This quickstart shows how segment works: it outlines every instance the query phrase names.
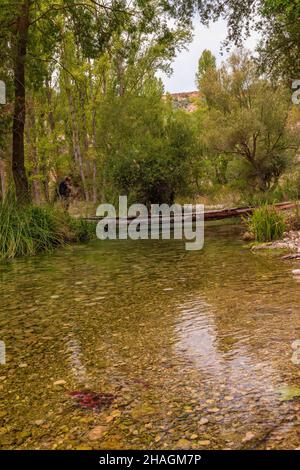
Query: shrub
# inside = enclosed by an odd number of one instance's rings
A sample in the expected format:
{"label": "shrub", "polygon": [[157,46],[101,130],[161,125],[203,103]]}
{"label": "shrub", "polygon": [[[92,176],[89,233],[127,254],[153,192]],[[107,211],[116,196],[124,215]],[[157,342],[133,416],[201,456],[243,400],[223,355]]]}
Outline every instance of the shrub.
{"label": "shrub", "polygon": [[284,215],[276,210],[273,206],[269,206],[265,205],[260,208],[256,209],[253,213],[249,218],[245,220],[247,227],[250,232],[254,234],[256,241],[261,242],[268,242],[279,239],[282,237],[286,229],[286,225]]}
{"label": "shrub", "polygon": [[96,230],[96,224],[82,219],[78,219],[70,218],[69,224],[72,231],[73,231],[76,238],[76,241],[81,242],[85,242],[91,240],[95,238]]}

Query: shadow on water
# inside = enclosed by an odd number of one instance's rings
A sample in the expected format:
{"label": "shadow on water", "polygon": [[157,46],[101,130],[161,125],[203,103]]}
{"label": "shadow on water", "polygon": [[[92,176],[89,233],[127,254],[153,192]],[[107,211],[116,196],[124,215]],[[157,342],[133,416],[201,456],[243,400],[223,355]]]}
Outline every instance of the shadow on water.
{"label": "shadow on water", "polygon": [[[6,344],[7,364],[0,369],[0,444],[5,448],[295,448],[299,439],[299,399],[284,401],[278,392],[281,386],[300,385],[300,366],[293,365],[291,343],[300,337],[300,304],[299,285],[290,275],[291,265],[283,263],[275,254],[252,254],[240,240],[238,226],[219,226],[206,227],[206,238],[204,251],[186,252],[182,241],[122,241],[98,242],[70,247],[54,253],[1,265],[1,338]],[[114,401],[99,411],[83,409],[76,405],[69,392],[88,390],[114,396]]]}

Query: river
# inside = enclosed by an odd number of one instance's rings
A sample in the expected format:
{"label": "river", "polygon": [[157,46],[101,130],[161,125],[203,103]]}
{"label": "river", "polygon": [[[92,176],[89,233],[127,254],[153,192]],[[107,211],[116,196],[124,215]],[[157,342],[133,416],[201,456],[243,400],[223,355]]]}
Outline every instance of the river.
{"label": "river", "polygon": [[292,343],[300,337],[300,285],[291,274],[293,263],[281,261],[277,253],[252,253],[241,240],[239,226],[215,224],[206,228],[205,247],[200,251],[185,251],[183,242],[178,240],[98,241],[64,248],[49,254],[0,264],[1,286],[0,338],[6,345],[6,365],[0,365],[0,444],[3,449],[170,449],[285,449],[298,447],[300,431],[300,398],[295,396],[300,385],[300,366],[292,361]]}

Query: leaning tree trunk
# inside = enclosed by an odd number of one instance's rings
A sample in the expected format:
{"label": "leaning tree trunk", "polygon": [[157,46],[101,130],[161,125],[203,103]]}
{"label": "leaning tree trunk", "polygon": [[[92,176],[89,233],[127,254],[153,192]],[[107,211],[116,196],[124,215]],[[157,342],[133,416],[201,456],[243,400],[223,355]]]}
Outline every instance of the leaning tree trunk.
{"label": "leaning tree trunk", "polygon": [[16,195],[18,202],[26,203],[30,201],[29,186],[25,168],[24,147],[24,131],[26,111],[25,102],[25,61],[27,49],[28,32],[29,24],[29,6],[30,0],[23,0],[20,13],[16,26],[16,49],[14,69],[14,105],[13,128],[12,132],[13,136],[12,151],[12,171],[15,183]]}

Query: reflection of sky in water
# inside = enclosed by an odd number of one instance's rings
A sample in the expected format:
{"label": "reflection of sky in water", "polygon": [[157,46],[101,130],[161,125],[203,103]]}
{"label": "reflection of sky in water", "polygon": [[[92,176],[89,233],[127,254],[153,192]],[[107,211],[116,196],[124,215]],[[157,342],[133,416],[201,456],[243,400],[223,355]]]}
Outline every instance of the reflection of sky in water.
{"label": "reflection of sky in water", "polygon": [[190,301],[184,304],[180,305],[179,309],[182,313],[181,321],[176,328],[179,337],[178,350],[184,351],[184,353],[196,363],[198,367],[205,371],[212,373],[220,373],[224,367],[224,359],[216,347],[216,341],[217,335],[215,328],[211,307],[204,300],[198,299],[195,301]]}
{"label": "reflection of sky in water", "polygon": [[272,392],[276,387],[276,380],[280,379],[280,375],[273,366],[271,361],[258,362],[257,357],[253,352],[247,340],[251,333],[245,336],[245,331],[237,329],[236,325],[232,324],[231,340],[232,344],[228,344],[226,351],[222,350],[220,343],[226,341],[226,337],[219,333],[215,320],[213,307],[198,296],[196,299],[190,300],[178,307],[181,312],[181,319],[176,328],[178,340],[176,347],[176,352],[188,357],[196,368],[204,374],[208,383],[215,387],[225,385],[224,393],[231,394],[234,390],[238,393],[249,392],[260,397],[268,392]]}
{"label": "reflection of sky in water", "polygon": [[82,361],[82,353],[80,343],[72,333],[69,333],[69,338],[66,342],[66,349],[68,353],[70,366],[75,379],[86,384],[88,380],[86,368]]}

